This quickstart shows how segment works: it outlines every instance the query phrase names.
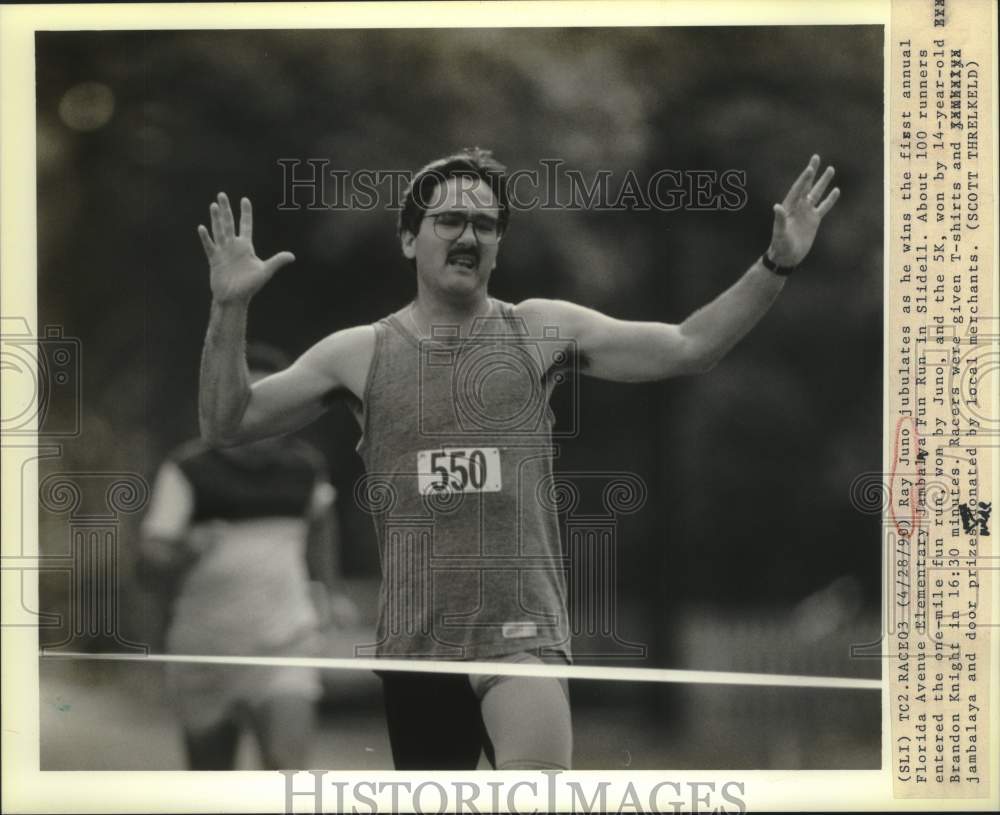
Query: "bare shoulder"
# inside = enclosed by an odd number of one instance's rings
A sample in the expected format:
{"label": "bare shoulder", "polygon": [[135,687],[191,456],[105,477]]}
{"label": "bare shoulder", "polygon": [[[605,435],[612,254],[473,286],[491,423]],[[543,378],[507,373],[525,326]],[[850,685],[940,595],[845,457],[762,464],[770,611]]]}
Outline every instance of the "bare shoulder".
{"label": "bare shoulder", "polygon": [[373,324],[356,326],[339,330],[327,336],[316,343],[301,356],[296,364],[303,363],[310,366],[320,368],[327,368],[332,365],[336,365],[342,356],[371,354],[374,350],[375,338],[375,328]]}
{"label": "bare shoulder", "polygon": [[587,310],[569,301],[538,298],[532,298],[523,301],[513,306],[513,313],[515,317],[523,319],[532,335],[538,334],[546,328],[558,328],[561,335],[566,336],[573,336],[581,313]]}
{"label": "bare shoulder", "polygon": [[566,338],[575,338],[595,320],[604,317],[600,313],[578,304],[563,300],[532,298],[516,304],[513,309],[516,316],[524,320],[533,335],[546,329],[557,328],[559,335]]}
{"label": "bare shoulder", "polygon": [[558,315],[565,310],[566,305],[572,308],[573,304],[560,300],[541,298],[530,298],[513,305],[513,311],[516,316],[526,319],[531,318],[544,318]]}
{"label": "bare shoulder", "polygon": [[376,329],[372,323],[339,330],[320,340],[303,354],[292,367],[301,368],[326,379],[331,388],[346,388],[356,396],[362,399],[365,384],[375,349]]}

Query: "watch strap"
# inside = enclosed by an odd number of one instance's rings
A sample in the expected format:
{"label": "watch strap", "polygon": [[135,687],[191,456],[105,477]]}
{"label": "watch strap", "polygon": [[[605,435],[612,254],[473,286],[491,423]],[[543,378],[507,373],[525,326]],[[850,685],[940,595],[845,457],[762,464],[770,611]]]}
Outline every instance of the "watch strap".
{"label": "watch strap", "polygon": [[787,277],[798,267],[794,266],[781,266],[772,261],[766,252],[761,255],[760,261],[763,266],[770,271],[780,276]]}

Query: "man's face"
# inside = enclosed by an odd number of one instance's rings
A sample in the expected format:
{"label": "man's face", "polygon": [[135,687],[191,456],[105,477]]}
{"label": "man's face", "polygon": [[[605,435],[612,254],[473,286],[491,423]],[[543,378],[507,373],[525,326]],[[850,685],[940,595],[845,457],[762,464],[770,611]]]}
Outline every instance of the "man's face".
{"label": "man's face", "polygon": [[[485,288],[496,263],[498,244],[484,237],[488,224],[497,225],[499,213],[496,200],[488,184],[481,179],[462,176],[448,179],[437,187],[432,195],[417,234],[404,231],[401,236],[403,253],[406,257],[415,260],[419,284],[450,295],[468,295]],[[453,230],[463,217],[470,219],[457,235],[450,236],[449,227]]]}

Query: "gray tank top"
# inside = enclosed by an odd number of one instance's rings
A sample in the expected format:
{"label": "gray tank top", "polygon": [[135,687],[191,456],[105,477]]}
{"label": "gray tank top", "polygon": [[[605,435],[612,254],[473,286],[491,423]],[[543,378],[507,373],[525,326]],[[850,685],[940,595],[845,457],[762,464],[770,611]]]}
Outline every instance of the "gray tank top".
{"label": "gray tank top", "polygon": [[436,331],[431,338],[419,339],[404,309],[375,324],[376,343],[365,392],[359,452],[368,470],[355,489],[359,505],[374,517],[382,571],[376,643],[360,652],[382,656],[446,659],[486,659],[524,651],[570,653],[565,581],[568,563],[560,544],[557,516],[559,491],[552,474],[552,414],[549,403],[554,377],[544,362],[555,339],[531,337],[508,303],[492,300],[490,316],[477,321],[467,338],[458,339],[456,330]]}

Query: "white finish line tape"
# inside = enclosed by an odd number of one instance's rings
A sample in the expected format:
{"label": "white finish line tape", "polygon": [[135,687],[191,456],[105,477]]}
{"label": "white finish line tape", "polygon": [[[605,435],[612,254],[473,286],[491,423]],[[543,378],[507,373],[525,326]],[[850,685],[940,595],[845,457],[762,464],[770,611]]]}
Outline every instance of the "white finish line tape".
{"label": "white finish line tape", "polygon": [[597,680],[811,688],[866,690],[882,690],[882,680],[876,679],[714,671],[635,668],[606,668],[591,666],[510,663],[506,662],[465,662],[377,658],[343,658],[185,655],[161,654],[142,655],[109,653],[41,652],[41,658],[48,660],[83,660],[289,667],[368,671],[392,671],[477,675],[543,676],[582,680]]}

